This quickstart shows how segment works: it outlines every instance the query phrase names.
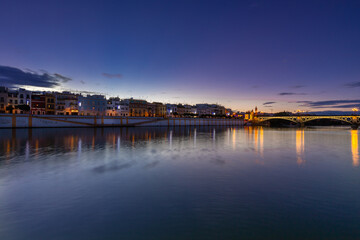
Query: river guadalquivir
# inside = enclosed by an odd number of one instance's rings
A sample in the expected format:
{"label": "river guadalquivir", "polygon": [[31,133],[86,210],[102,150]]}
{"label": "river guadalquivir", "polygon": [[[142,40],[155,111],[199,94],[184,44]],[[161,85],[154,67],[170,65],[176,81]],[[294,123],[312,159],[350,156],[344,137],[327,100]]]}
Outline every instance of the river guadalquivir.
{"label": "river guadalquivir", "polygon": [[163,128],[43,129],[0,129],[0,239],[8,240],[27,239],[122,239],[323,239],[360,239],[360,197],[359,132],[346,127],[280,129],[257,127],[234,128],[228,127],[185,127]]}

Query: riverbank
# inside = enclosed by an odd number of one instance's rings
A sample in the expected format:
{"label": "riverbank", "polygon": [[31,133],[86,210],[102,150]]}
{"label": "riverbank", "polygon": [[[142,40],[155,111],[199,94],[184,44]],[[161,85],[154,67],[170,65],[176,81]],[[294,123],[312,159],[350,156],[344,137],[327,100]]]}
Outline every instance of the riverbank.
{"label": "riverbank", "polygon": [[244,121],[240,119],[227,119],[205,118],[167,118],[145,117],[122,117],[100,116],[81,116],[47,115],[30,115],[24,114],[20,115],[12,114],[0,114],[0,128],[45,128],[52,127],[50,128],[72,127],[127,127],[164,126],[244,126]]}

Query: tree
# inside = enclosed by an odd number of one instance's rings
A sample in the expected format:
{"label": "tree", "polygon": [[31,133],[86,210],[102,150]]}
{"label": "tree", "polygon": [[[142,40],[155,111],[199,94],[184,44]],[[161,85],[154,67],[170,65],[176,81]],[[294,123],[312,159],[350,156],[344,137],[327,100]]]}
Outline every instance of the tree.
{"label": "tree", "polygon": [[30,106],[26,105],[18,105],[16,108],[22,111],[26,112],[30,111]]}
{"label": "tree", "polygon": [[10,105],[6,107],[6,111],[9,111],[7,112],[12,113],[15,108],[11,105]]}
{"label": "tree", "polygon": [[291,112],[287,112],[286,111],[282,112],[274,113],[274,116],[290,116],[293,114]]}

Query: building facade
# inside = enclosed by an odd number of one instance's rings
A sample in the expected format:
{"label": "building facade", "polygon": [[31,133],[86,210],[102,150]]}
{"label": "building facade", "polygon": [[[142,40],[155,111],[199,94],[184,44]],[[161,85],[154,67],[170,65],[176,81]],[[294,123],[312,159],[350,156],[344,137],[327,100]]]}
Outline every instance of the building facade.
{"label": "building facade", "polygon": [[8,104],[8,88],[4,87],[0,87],[0,113],[6,113],[6,108]]}
{"label": "building facade", "polygon": [[197,113],[200,116],[225,116],[225,107],[221,106],[222,105],[212,104],[198,104],[196,105]]}
{"label": "building facade", "polygon": [[64,91],[64,92],[59,93],[55,93],[55,103],[56,115],[77,115],[79,114],[78,97],[79,95]]}
{"label": "building facade", "polygon": [[46,107],[45,106],[46,104],[45,99],[45,95],[41,94],[42,93],[34,94],[33,92],[31,100],[31,114],[36,115],[45,115],[46,111]]}
{"label": "building facade", "polygon": [[106,111],[107,103],[105,96],[101,95],[93,95],[81,96],[81,94],[78,98],[78,103],[79,115],[87,115],[85,116],[93,115],[98,116],[102,115],[105,115]]}
{"label": "building facade", "polygon": [[212,117],[219,117],[232,116],[236,117],[236,114],[229,109],[217,104],[199,104],[195,105],[181,104],[164,104],[160,102],[154,102],[150,103],[145,100],[129,98],[130,99],[121,99],[118,97],[106,99],[104,95],[88,95],[84,96],[80,94],[76,94],[69,92],[34,92],[21,88],[15,90],[11,90],[5,87],[0,87],[0,113],[8,113],[21,114],[30,113],[36,115],[82,115],[88,116],[92,115],[103,116],[120,116],[125,117],[129,116],[136,117],[186,117],[190,116],[195,117],[199,116]]}
{"label": "building facade", "polygon": [[45,114],[48,115],[55,115],[55,98],[54,94],[48,93],[46,93],[45,96]]}
{"label": "building facade", "polygon": [[177,115],[177,105],[173,104],[166,104],[166,113],[168,117],[175,117],[173,116]]}
{"label": "building facade", "polygon": [[166,107],[163,103],[157,102],[153,102],[153,104],[155,107],[155,117],[166,117]]}
{"label": "building facade", "polygon": [[129,116],[129,106],[122,103],[119,98],[109,98],[107,102],[106,116],[120,116],[125,117]]}
{"label": "building facade", "polygon": [[148,103],[146,100],[142,100],[130,98],[131,99],[125,99],[122,101],[123,105],[128,105],[129,109],[129,116],[136,117],[148,117],[149,115],[149,108]]}
{"label": "building facade", "polygon": [[31,106],[31,100],[32,92],[25,89],[20,88],[18,91],[18,101],[19,105],[24,105]]}
{"label": "building facade", "polygon": [[7,112],[10,113],[14,113],[19,114],[18,110],[17,109],[19,101],[18,96],[18,92],[16,91],[8,91],[8,95]]}

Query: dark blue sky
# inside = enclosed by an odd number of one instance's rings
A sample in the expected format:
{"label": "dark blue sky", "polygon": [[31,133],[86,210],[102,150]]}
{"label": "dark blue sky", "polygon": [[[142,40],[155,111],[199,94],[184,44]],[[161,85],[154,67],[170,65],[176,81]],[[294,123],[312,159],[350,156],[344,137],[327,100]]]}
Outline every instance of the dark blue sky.
{"label": "dark blue sky", "polygon": [[[307,110],[341,109],[346,111],[360,104],[360,1],[170,1],[88,1],[11,1],[1,0],[0,5],[0,65],[28,71],[32,70],[34,74],[57,74],[73,79],[56,85],[54,89],[67,89],[93,91],[121,97],[140,97],[155,101],[194,103],[215,102],[240,110],[247,110],[257,105],[261,110],[269,111],[302,109]],[[0,69],[0,84],[6,84],[9,77]],[[20,85],[24,81],[18,78]]]}

